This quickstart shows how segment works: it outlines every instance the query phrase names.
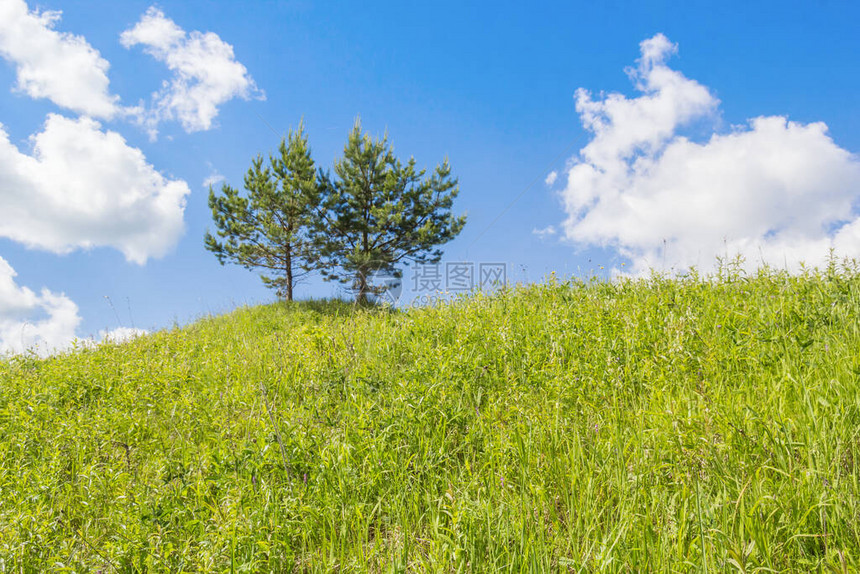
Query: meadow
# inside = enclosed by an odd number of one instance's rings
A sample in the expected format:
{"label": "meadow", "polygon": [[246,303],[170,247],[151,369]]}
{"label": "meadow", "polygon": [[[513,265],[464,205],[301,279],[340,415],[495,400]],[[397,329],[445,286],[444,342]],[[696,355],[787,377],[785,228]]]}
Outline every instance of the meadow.
{"label": "meadow", "polygon": [[245,308],[121,344],[107,344],[45,359],[29,356],[0,360],[0,572],[854,572],[860,565],[860,276],[855,267],[834,264],[796,275],[766,269],[750,276],[729,264],[715,275],[631,280],[556,279],[424,308],[404,310],[363,308],[339,301],[312,301]]}

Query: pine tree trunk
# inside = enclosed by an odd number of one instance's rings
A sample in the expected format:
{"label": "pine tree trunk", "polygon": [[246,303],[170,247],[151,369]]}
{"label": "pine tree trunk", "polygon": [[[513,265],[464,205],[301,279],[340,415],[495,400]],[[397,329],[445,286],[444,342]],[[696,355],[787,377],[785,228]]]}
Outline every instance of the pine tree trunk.
{"label": "pine tree trunk", "polygon": [[287,246],[286,251],[286,270],[285,268],[286,276],[286,300],[292,303],[293,299],[293,273],[291,255],[291,251],[289,246]]}
{"label": "pine tree trunk", "polygon": [[358,273],[358,279],[359,283],[358,288],[358,292],[356,298],[357,303],[360,305],[367,304],[367,289],[368,291],[367,279],[365,270],[361,269]]}
{"label": "pine tree trunk", "polygon": [[[361,306],[367,303],[367,292],[368,288],[367,281],[367,270],[363,268],[359,272],[359,285],[358,302]],[[369,241],[368,232],[366,227],[369,221],[369,201],[365,205],[364,222],[365,220],[365,228],[362,234],[362,240],[363,254],[367,254],[369,250]]]}

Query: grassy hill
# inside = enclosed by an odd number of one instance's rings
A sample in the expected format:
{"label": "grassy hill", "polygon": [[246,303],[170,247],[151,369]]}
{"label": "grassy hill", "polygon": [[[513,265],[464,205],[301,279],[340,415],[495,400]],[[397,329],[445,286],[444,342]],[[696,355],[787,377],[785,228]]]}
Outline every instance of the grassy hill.
{"label": "grassy hill", "polygon": [[250,308],[132,341],[43,360],[22,357],[0,363],[0,572],[358,571],[769,572],[849,572],[860,567],[860,275],[833,268],[796,277],[770,271],[748,277],[724,270],[719,277],[607,282],[554,281],[489,296],[477,295],[443,306],[406,311],[360,310],[339,302],[282,304]]}

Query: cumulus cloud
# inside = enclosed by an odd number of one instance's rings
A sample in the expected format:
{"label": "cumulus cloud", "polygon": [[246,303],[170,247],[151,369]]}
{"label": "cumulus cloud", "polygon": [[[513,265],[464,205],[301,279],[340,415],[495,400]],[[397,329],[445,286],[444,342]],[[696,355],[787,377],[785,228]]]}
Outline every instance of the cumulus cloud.
{"label": "cumulus cloud", "polygon": [[117,344],[124,343],[145,335],[149,334],[149,331],[140,328],[120,327],[115,329],[107,331],[107,330],[100,331],[100,338],[101,342],[115,343]]}
{"label": "cumulus cloud", "polygon": [[81,321],[78,306],[63,293],[55,293],[44,287],[39,293],[16,283],[17,272],[0,256],[0,357],[9,355],[33,352],[42,357],[76,348],[92,348],[102,343],[123,343],[148,334],[148,330],[125,327],[100,331],[98,340],[81,338],[76,334]]}
{"label": "cumulus cloud", "polygon": [[219,106],[236,97],[247,99],[254,97],[265,98],[242,63],[235,59],[233,47],[224,41],[215,33],[194,31],[187,33],[155,7],[150,7],[134,27],[122,33],[121,42],[127,49],[141,44],[147,53],[165,64],[173,73],[173,78],[164,84],[162,89],[154,95],[154,107],[146,121],[151,134],[154,138],[158,122],[167,119],[178,119],[187,133],[211,129]]}
{"label": "cumulus cloud", "polygon": [[0,4],[0,55],[15,66],[17,77],[17,89],[33,98],[47,98],[59,106],[94,117],[109,119],[121,111],[118,96],[110,94],[108,75],[109,63],[83,37],[58,31],[54,29],[62,14],[57,11],[30,11],[24,0],[3,0]]}
{"label": "cumulus cloud", "polygon": [[68,348],[75,340],[75,332],[81,321],[76,304],[63,294],[57,294],[45,288],[38,294],[26,287],[19,286],[15,281],[16,271],[0,256],[0,355],[33,351],[42,356]]}
{"label": "cumulus cloud", "polygon": [[558,172],[557,171],[553,171],[549,173],[545,179],[545,184],[548,186],[552,186],[556,181],[558,176]]}
{"label": "cumulus cloud", "polygon": [[175,245],[184,229],[185,196],[191,191],[184,181],[167,179],[153,168],[140,150],[129,146],[117,132],[101,130],[99,123],[89,118],[71,119],[51,113],[46,120],[43,131],[31,137],[32,154],[21,153],[11,142],[0,123],[0,235],[31,247],[63,254],[77,248],[109,246],[120,250],[129,261],[142,264],[149,258],[163,256]]}
{"label": "cumulus cloud", "polygon": [[[633,262],[636,273],[655,268],[711,267],[719,256],[745,255],[749,267],[764,263],[796,270],[802,262],[812,266],[823,263],[832,247],[838,256],[860,257],[860,160],[831,140],[824,123],[801,124],[780,116],[758,117],[725,133],[714,132],[720,102],[706,87],[670,68],[666,62],[677,49],[662,33],[641,43],[641,57],[628,73],[640,95],[631,99],[615,92],[595,100],[584,89],[576,92],[576,107],[584,127],[593,134],[591,141],[571,162],[562,198],[568,218],[564,224],[565,237],[581,245],[611,247]],[[698,142],[685,132],[705,123],[712,133]]]}

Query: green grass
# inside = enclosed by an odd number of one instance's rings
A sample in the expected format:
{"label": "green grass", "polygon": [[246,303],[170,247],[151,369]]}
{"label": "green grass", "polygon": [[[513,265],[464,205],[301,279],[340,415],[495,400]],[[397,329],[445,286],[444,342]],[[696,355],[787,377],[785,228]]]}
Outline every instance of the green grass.
{"label": "green grass", "polygon": [[357,309],[340,302],[281,304],[250,308],[132,341],[43,360],[22,357],[0,362],[0,572],[202,572],[502,571],[513,572],[853,572],[860,567],[860,282],[856,270],[831,268],[795,276],[766,270],[750,277],[728,267],[714,278],[547,282],[490,296],[480,294],[438,307],[404,311]]}

